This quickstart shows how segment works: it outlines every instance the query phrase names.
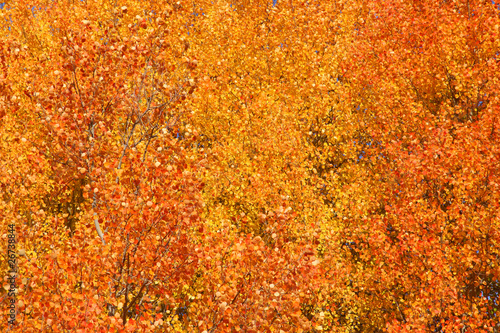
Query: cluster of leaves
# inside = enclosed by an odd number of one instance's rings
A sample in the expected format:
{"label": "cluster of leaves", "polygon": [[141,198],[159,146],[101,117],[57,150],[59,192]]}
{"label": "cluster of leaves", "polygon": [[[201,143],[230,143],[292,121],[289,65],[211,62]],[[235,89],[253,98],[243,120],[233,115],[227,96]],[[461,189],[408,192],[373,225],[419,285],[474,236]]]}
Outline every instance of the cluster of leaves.
{"label": "cluster of leaves", "polygon": [[[490,1],[304,0],[293,1],[227,0],[174,1],[170,0],[74,1],[18,0],[0,8],[0,197],[1,252],[6,256],[8,224],[15,224],[18,256],[15,326],[0,321],[1,331],[37,332],[41,331],[256,332],[500,332],[500,214],[499,78],[500,22],[498,7]],[[9,313],[7,260],[0,265],[3,287],[0,292],[0,313]]]}

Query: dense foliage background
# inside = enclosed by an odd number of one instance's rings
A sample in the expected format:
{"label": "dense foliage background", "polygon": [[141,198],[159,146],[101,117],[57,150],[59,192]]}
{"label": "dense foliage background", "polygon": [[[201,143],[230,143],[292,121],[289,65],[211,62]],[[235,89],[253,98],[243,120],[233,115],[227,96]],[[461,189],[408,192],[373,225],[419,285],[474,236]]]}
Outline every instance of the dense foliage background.
{"label": "dense foliage background", "polygon": [[500,94],[500,11],[493,1],[465,0],[277,0],[179,0],[18,0],[7,2],[0,10],[0,213],[2,258],[7,258],[8,225],[15,224],[17,260],[16,325],[8,325],[9,285],[7,260],[0,265],[4,288],[0,290],[1,332],[110,332],[500,332],[499,304],[500,220]]}

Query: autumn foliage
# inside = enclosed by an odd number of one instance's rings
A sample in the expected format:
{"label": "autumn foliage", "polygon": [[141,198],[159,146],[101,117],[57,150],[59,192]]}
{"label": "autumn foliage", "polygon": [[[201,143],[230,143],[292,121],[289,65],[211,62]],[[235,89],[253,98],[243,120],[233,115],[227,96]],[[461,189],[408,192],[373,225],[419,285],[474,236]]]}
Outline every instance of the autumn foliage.
{"label": "autumn foliage", "polygon": [[17,260],[16,325],[8,324],[8,260],[1,261],[0,332],[500,332],[500,8],[494,2],[477,0],[409,1],[387,0],[252,0],[180,1],[162,0],[80,1],[19,0],[7,2],[0,11],[0,247],[3,258],[7,258],[7,225],[15,224]]}

